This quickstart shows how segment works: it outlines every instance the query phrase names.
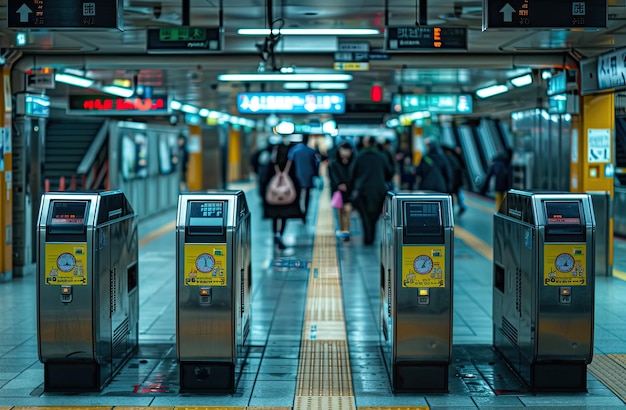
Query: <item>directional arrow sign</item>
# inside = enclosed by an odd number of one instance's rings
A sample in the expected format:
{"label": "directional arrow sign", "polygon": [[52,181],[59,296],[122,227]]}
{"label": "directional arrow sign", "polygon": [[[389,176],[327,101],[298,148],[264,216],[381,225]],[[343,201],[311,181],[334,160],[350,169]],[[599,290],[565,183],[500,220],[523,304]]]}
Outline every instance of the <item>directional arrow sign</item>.
{"label": "directional arrow sign", "polygon": [[607,0],[483,0],[483,30],[498,28],[526,29],[543,28],[606,28],[608,23],[607,6]]}
{"label": "directional arrow sign", "polygon": [[503,21],[506,22],[512,22],[512,18],[513,14],[517,11],[508,3],[506,3],[500,10],[500,11],[503,15]]}
{"label": "directional arrow sign", "polygon": [[17,10],[16,13],[20,14],[19,15],[19,19],[21,23],[26,22],[28,22],[29,18],[29,14],[33,12],[24,2]]}

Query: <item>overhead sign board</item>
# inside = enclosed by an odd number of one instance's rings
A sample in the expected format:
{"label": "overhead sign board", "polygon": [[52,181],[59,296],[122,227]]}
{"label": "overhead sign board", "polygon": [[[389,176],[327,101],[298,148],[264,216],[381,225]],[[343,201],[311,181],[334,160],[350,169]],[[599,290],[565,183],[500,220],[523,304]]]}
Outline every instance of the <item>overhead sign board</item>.
{"label": "overhead sign board", "polygon": [[67,114],[95,115],[142,115],[163,115],[169,112],[167,96],[154,96],[151,98],[144,98],[134,97],[126,98],[107,95],[70,95]]}
{"label": "overhead sign board", "polygon": [[608,23],[607,0],[587,0],[581,1],[569,0],[483,0],[483,19],[482,30],[492,28],[606,28]]}
{"label": "overhead sign board", "polygon": [[368,71],[370,68],[370,62],[334,62],[333,66],[334,70],[349,71]]}
{"label": "overhead sign board", "polygon": [[147,51],[150,53],[197,53],[216,52],[222,50],[222,40],[221,29],[218,27],[166,27],[154,29],[148,29],[147,34]]}
{"label": "overhead sign board", "polygon": [[410,26],[406,27],[388,27],[386,31],[386,50],[432,50],[436,49],[457,50],[467,50],[467,28],[463,27],[447,27],[425,26]]}
{"label": "overhead sign board", "polygon": [[123,0],[9,0],[7,6],[7,12],[8,28],[13,29],[113,29],[123,30]]}
{"label": "overhead sign board", "polygon": [[597,73],[598,89],[601,90],[615,88],[621,88],[626,87],[626,48],[623,48],[601,55],[597,57]]}
{"label": "overhead sign board", "polygon": [[471,114],[473,109],[472,100],[471,95],[467,94],[395,94],[392,98],[392,112],[397,113],[407,113],[423,111],[427,111],[437,114]]}
{"label": "overhead sign board", "polygon": [[319,114],[324,113],[337,114],[341,114],[345,112],[345,95],[342,93],[323,93],[311,92],[309,93],[239,93],[237,99],[237,104],[239,112],[243,114],[263,114],[278,113],[301,114]]}
{"label": "overhead sign board", "polygon": [[36,95],[24,93],[21,93],[16,95],[16,114],[34,117],[48,118],[50,111],[50,97],[43,95]]}

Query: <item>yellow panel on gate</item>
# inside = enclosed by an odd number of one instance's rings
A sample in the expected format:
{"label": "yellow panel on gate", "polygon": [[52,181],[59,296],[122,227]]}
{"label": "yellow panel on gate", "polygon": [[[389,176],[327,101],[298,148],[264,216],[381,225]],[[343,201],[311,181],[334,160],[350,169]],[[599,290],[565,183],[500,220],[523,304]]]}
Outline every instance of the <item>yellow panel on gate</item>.
{"label": "yellow panel on gate", "polygon": [[429,246],[402,246],[402,287],[407,288],[445,288],[445,249],[443,245]]}
{"label": "yellow panel on gate", "polygon": [[87,254],[87,243],[45,243],[45,266],[44,280],[46,285],[87,285],[88,279]]}
{"label": "yellow panel on gate", "polygon": [[184,286],[227,286],[227,257],[226,244],[185,244],[184,251]]}
{"label": "yellow panel on gate", "polygon": [[544,244],[544,286],[586,286],[587,282],[586,259],[586,244],[583,243],[579,244]]}

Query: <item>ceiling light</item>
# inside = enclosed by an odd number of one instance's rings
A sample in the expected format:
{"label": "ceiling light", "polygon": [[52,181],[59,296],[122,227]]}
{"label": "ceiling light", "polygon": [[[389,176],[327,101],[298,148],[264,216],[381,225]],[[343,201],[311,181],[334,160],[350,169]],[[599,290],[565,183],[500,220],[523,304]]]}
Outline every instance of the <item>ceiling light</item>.
{"label": "ceiling light", "polygon": [[171,110],[178,110],[182,107],[182,103],[178,102],[180,101],[172,100],[169,105]]}
{"label": "ceiling light", "polygon": [[[273,29],[272,32],[275,35],[281,34],[282,35],[334,35],[338,36],[343,35],[357,36],[378,35],[380,34],[380,30],[376,29],[351,29],[347,28],[341,29],[310,29],[288,28],[282,29]],[[237,33],[240,35],[261,36],[265,36],[270,35],[270,28],[259,28],[257,29],[238,29]]]}
{"label": "ceiling light", "polygon": [[492,86],[491,86],[476,90],[476,95],[481,98],[486,98],[510,91],[506,85],[494,85]]}
{"label": "ceiling light", "polygon": [[192,114],[196,114],[199,112],[199,108],[195,106],[188,104],[183,104],[180,109],[184,112],[187,113]]}
{"label": "ceiling light", "polygon": [[533,80],[532,74],[528,73],[530,74],[528,74],[510,79],[510,82],[516,87],[520,87],[527,86],[531,84],[532,84]]}
{"label": "ceiling light", "polygon": [[348,84],[339,82],[310,82],[287,82],[283,84],[283,88],[289,90],[339,90],[348,89]]}
{"label": "ceiling light", "polygon": [[117,86],[103,86],[102,89],[103,92],[114,95],[126,98],[131,97],[134,93],[135,92],[131,89]]}
{"label": "ceiling light", "polygon": [[80,87],[87,88],[94,84],[94,80],[67,74],[59,73],[55,75],[55,81],[56,81]]}
{"label": "ceiling light", "polygon": [[203,108],[199,110],[198,114],[203,117],[208,117],[210,112],[208,109],[204,108]]}
{"label": "ceiling light", "polygon": [[300,74],[264,73],[252,73],[250,74],[224,74],[218,75],[218,80],[228,82],[252,82],[256,81],[260,82],[265,81],[285,82],[298,81],[304,82],[321,81],[352,81],[352,75],[339,73],[304,73]]}

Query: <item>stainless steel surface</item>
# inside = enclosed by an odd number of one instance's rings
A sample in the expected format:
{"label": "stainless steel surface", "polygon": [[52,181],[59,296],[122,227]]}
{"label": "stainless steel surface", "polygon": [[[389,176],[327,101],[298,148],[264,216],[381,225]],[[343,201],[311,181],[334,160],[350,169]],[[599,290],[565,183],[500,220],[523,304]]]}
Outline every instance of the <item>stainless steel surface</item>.
{"label": "stainless steel surface", "polygon": [[[137,347],[138,339],[138,303],[137,270],[138,247],[137,240],[137,218],[122,191],[96,192],[81,192],[47,193],[43,195],[38,221],[37,296],[38,342],[39,359],[46,366],[54,365],[92,364],[99,372],[95,389],[101,388]],[[54,282],[47,284],[45,279],[51,275],[47,268],[48,259],[55,258],[55,251],[51,249],[49,255],[47,247],[51,245],[59,249],[63,247],[79,247],[85,244],[84,284],[75,281],[70,284],[72,296],[69,303],[61,301],[61,287]],[[62,234],[52,237],[50,231],[51,212],[54,202],[85,202],[88,208],[84,223],[85,233],[80,240],[72,240],[72,235]],[[54,376],[56,366],[51,372],[48,376]],[[75,258],[80,259],[75,250]]]}
{"label": "stainless steel surface", "polygon": [[[594,258],[595,253],[596,225],[590,196],[586,194],[560,193],[537,193],[512,190],[506,196],[501,212],[494,215],[494,276],[493,301],[494,345],[532,388],[536,387],[536,366],[547,364],[590,363],[593,352],[594,294],[595,271]],[[579,206],[583,234],[575,238],[567,235],[561,236],[554,234],[547,238],[547,209],[545,205],[550,202],[570,202]],[[547,264],[554,246],[559,247],[578,247],[582,250],[584,275],[581,283],[573,266],[569,269],[572,273],[571,284],[549,285],[552,275],[552,262]],[[570,286],[572,299],[565,304],[561,298],[560,288]],[[554,278],[561,280],[557,273]]]}
{"label": "stainless steel surface", "polygon": [[595,239],[595,272],[596,276],[612,276],[613,266],[609,264],[609,254],[610,250],[609,241],[609,236],[611,228],[610,223],[614,213],[612,209],[621,209],[624,214],[624,208],[615,208],[613,205],[613,199],[608,192],[587,192],[591,197],[596,224]]}
{"label": "stainless steel surface", "polygon": [[[380,307],[382,326],[381,342],[386,365],[394,389],[398,388],[399,381],[397,376],[396,367],[403,363],[421,364],[436,363],[446,363],[450,361],[452,345],[453,279],[454,229],[452,201],[450,195],[433,192],[415,192],[397,193],[389,192],[386,197],[383,212],[381,239],[381,278]],[[425,286],[420,288],[407,286],[403,280],[411,275],[407,271],[407,264],[413,266],[414,261],[408,259],[411,250],[417,247],[442,249],[444,253],[443,276],[444,286]],[[421,236],[418,244],[410,242],[405,235],[408,226],[405,217],[405,204],[418,204],[421,203],[434,203],[439,205],[441,233],[436,236]],[[420,289],[428,289],[428,303],[420,303]]]}
{"label": "stainless steel surface", "polygon": [[[251,237],[250,214],[243,191],[216,191],[183,193],[179,195],[176,231],[177,268],[176,287],[177,298],[176,327],[176,345],[177,357],[180,362],[218,362],[240,364],[244,354],[244,349],[250,325]],[[225,256],[226,260],[225,273],[226,286],[216,285],[204,285],[210,293],[210,303],[202,302],[200,298],[201,286],[189,285],[185,283],[185,260],[194,254],[186,255],[186,245],[197,245],[203,251],[213,255],[212,246],[225,245]],[[222,203],[224,207],[224,216],[222,222],[224,235],[215,235],[213,240],[204,236],[199,240],[188,234],[187,228],[191,226],[188,216],[188,205],[195,202],[202,203]]]}

